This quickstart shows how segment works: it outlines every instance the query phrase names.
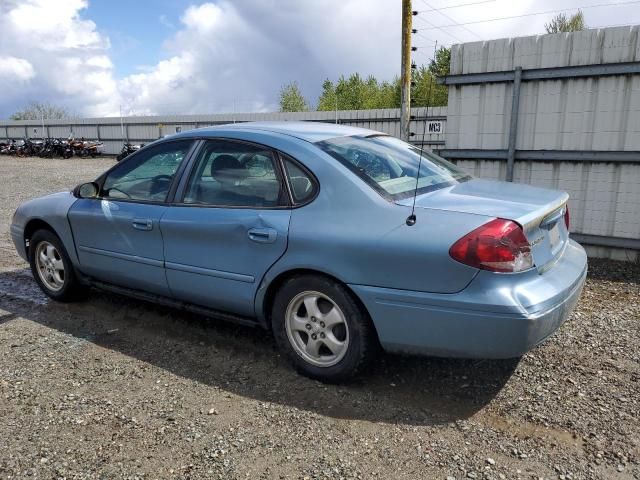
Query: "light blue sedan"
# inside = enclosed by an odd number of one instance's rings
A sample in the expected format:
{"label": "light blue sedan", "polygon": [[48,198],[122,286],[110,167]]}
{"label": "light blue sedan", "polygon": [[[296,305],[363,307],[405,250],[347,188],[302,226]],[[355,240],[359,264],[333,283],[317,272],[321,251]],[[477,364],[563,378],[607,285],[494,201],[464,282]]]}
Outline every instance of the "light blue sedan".
{"label": "light blue sedan", "polygon": [[579,297],[587,272],[586,252],[570,238],[567,193],[524,185],[475,179],[438,156],[378,132],[329,124],[297,122],[239,124],[189,131],[149,144],[93,181],[73,190],[25,202],[15,213],[11,227],[13,241],[45,294],[58,301],[79,299],[89,286],[272,330],[278,346],[300,372],[323,381],[341,381],[364,369],[382,348],[387,351],[476,358],[506,358],[520,356],[552,334],[567,319]]}

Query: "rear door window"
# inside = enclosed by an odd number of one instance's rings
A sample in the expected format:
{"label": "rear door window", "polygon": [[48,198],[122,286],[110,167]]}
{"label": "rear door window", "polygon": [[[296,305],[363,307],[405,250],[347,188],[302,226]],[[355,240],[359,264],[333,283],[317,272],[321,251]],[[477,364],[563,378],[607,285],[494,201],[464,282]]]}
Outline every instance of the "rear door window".
{"label": "rear door window", "polygon": [[189,181],[183,201],[186,204],[195,204],[215,206],[266,208],[288,205],[285,191],[282,187],[281,175],[278,171],[276,157],[270,149],[250,144],[225,140],[213,140],[207,142],[200,153]]}

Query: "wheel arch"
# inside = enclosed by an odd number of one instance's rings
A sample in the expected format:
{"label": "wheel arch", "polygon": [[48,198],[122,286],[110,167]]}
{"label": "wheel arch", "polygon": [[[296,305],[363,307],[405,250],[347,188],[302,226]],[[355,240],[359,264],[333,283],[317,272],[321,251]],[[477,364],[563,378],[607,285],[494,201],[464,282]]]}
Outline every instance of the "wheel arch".
{"label": "wheel arch", "polygon": [[365,304],[351,287],[345,282],[335,276],[325,272],[311,268],[292,268],[279,273],[266,285],[259,308],[259,319],[265,328],[271,329],[271,312],[276,294],[282,285],[288,280],[296,276],[310,275],[322,277],[337,282],[348,291],[359,306],[369,319],[377,336],[377,332],[368,310]]}
{"label": "wheel arch", "polygon": [[29,243],[34,234],[39,230],[47,230],[59,237],[60,236],[56,231],[49,223],[45,221],[40,218],[33,218],[27,222],[24,228],[23,238],[24,246],[28,257],[29,255]]}

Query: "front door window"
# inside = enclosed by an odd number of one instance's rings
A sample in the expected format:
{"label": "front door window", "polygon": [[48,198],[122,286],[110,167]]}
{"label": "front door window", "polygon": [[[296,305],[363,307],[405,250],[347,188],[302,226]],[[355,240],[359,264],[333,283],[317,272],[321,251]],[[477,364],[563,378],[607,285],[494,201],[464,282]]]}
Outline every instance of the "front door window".
{"label": "front door window", "polygon": [[141,151],[130,158],[109,173],[104,181],[102,189],[102,196],[109,199],[136,200],[151,202],[165,202],[174,176],[192,144],[192,140],[178,140],[180,141],[167,142]]}

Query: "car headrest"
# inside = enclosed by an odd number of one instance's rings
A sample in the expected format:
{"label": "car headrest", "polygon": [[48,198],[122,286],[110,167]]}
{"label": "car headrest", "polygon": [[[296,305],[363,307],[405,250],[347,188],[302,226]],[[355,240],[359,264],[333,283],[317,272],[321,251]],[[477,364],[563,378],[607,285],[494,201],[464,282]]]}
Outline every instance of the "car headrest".
{"label": "car headrest", "polygon": [[222,183],[228,182],[232,182],[245,177],[246,172],[239,160],[231,155],[223,154],[215,158],[212,163],[210,172],[211,177]]}

